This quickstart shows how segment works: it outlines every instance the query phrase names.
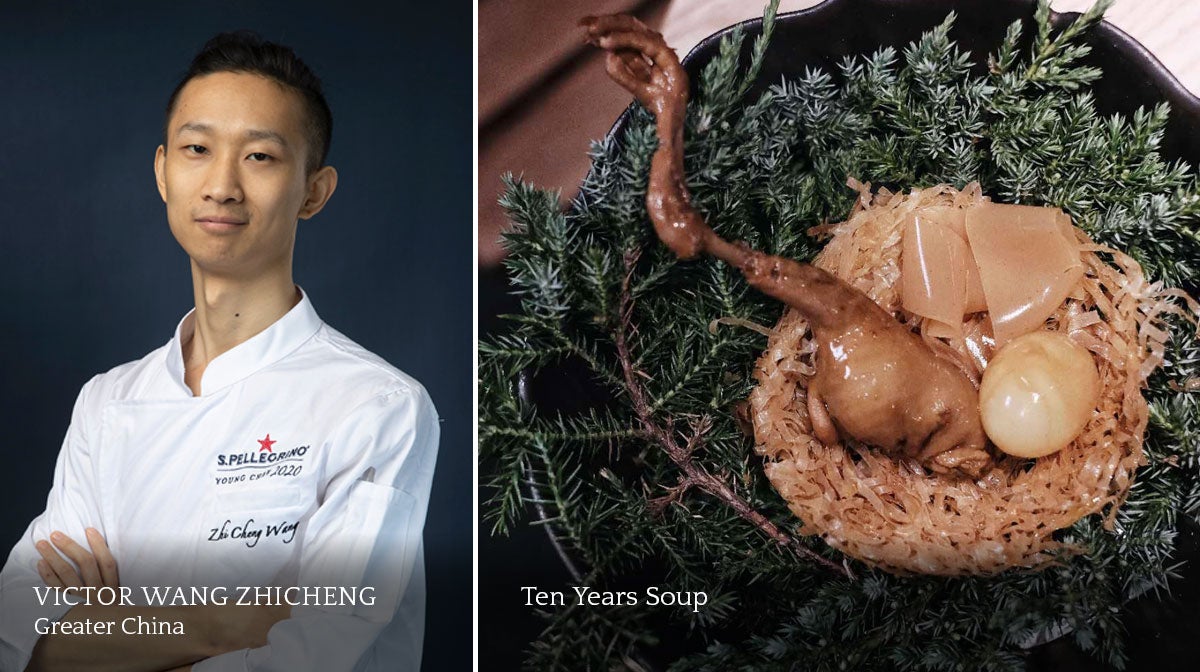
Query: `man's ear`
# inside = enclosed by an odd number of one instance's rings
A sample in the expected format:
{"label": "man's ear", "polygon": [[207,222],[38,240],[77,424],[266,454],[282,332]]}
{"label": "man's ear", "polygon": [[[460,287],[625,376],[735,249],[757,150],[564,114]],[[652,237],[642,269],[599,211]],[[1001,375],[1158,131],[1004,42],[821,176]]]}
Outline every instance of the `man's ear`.
{"label": "man's ear", "polygon": [[336,189],[338,178],[336,170],[331,166],[324,166],[307,178],[307,188],[306,199],[298,214],[299,218],[307,220],[318,213],[326,204]]}
{"label": "man's ear", "polygon": [[165,175],[164,171],[165,167],[165,146],[159,145],[156,151],[154,163],[154,170],[158,190],[164,203],[166,203],[166,194]]}

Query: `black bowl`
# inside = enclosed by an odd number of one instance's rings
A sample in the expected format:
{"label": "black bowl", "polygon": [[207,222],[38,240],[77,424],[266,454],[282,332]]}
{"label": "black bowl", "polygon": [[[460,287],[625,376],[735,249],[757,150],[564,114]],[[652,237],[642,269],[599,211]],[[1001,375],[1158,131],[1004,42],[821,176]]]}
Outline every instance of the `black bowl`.
{"label": "black bowl", "polygon": [[[999,47],[1009,24],[1019,19],[1026,23],[1025,36],[1031,36],[1035,0],[829,0],[813,8],[780,15],[750,100],[783,78],[794,78],[810,66],[833,72],[845,56],[867,55],[889,45],[900,50],[940,23],[951,10],[958,16],[949,36],[962,48],[969,50],[980,73],[986,68],[987,57]],[[1185,89],[1148,50],[1111,24],[1103,22],[1089,31],[1086,38],[1092,49],[1084,63],[1101,68],[1104,76],[1091,87],[1100,113],[1130,115],[1136,110],[1167,101],[1172,109],[1160,151],[1166,159],[1200,164],[1200,100]],[[529,609],[512,610],[530,577],[543,577],[543,584],[570,582],[575,571],[568,553],[535,530],[527,528],[510,540],[489,539],[481,532],[480,594],[481,660],[515,661],[539,628]],[[1172,584],[1171,596],[1148,596],[1131,604],[1128,611],[1130,669],[1172,670],[1200,656],[1200,638],[1186,636],[1200,631],[1200,576],[1185,568],[1186,579]],[[508,280],[501,269],[480,271],[480,335],[503,328],[495,316],[516,311],[515,299],[507,294]],[[1064,640],[1040,644],[1029,653],[1028,669],[1111,670],[1086,656]],[[557,404],[554,400],[587,398],[590,387],[566,370],[541,379],[531,401],[540,406]],[[706,38],[682,60],[691,79],[696,81],[704,65],[717,55],[721,38],[731,31],[732,26]],[[1189,562],[1200,558],[1200,534],[1194,524],[1183,515],[1176,558]],[[754,36],[761,33],[761,18],[740,23],[748,38],[743,41],[743,58],[748,58]],[[616,121],[609,134],[621,136],[629,122],[632,107]],[[1058,29],[1076,19],[1077,13],[1052,13],[1052,22]],[[514,567],[519,567],[522,578],[514,579]]]}
{"label": "black bowl", "polygon": [[[953,10],[957,17],[949,36],[962,48],[970,50],[978,72],[985,70],[988,56],[1002,43],[1008,25],[1017,19],[1024,20],[1026,41],[1032,34],[1032,18],[1036,4],[1034,0],[828,0],[812,8],[780,15],[760,73],[748,97],[753,99],[782,78],[794,78],[810,66],[835,73],[837,64],[846,56],[868,55],[887,46],[902,49],[941,22]],[[1101,68],[1104,76],[1092,87],[1099,113],[1128,115],[1139,109],[1167,101],[1173,108],[1161,151],[1166,159],[1182,159],[1192,164],[1200,163],[1200,99],[1188,91],[1147,49],[1112,24],[1102,22],[1089,31],[1086,41],[1093,48],[1083,63]],[[762,19],[752,19],[722,30],[702,40],[682,61],[691,79],[696,81],[704,65],[717,55],[721,39],[738,26],[749,36],[743,43],[743,57],[748,59],[754,37],[762,32]],[[1072,23],[1079,13],[1051,13],[1055,29]],[[609,133],[621,134],[630,113],[626,110]]]}

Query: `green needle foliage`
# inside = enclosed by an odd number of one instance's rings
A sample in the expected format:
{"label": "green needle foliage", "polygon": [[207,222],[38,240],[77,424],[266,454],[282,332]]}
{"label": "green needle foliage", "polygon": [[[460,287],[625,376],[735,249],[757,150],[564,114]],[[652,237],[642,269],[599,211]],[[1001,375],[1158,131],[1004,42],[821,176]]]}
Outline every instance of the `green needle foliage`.
{"label": "green needle foliage", "polygon": [[[735,412],[752,387],[751,370],[766,338],[739,326],[709,325],[719,317],[774,324],[783,306],[749,289],[737,271],[715,260],[680,262],[656,241],[644,204],[650,158],[657,144],[652,115],[635,105],[623,134],[592,145],[593,168],[568,211],[559,208],[557,195],[508,177],[503,203],[513,222],[507,267],[521,306],[508,331],[481,344],[480,438],[486,521],[498,535],[527,520],[533,506],[582,573],[579,583],[597,590],[644,590],[648,583],[675,591],[706,591],[710,603],[701,611],[655,606],[577,607],[549,610],[546,630],[529,652],[529,667],[541,670],[633,669],[663,641],[690,638],[692,652],[674,663],[672,670],[912,669],[919,670],[1021,670],[1023,646],[1047,630],[1067,628],[1079,647],[1118,667],[1125,661],[1120,606],[1139,593],[1164,590],[1175,568],[1171,557],[1178,518],[1200,519],[1200,394],[1176,391],[1200,373],[1200,353],[1193,326],[1176,320],[1167,363],[1151,380],[1152,422],[1145,441],[1148,459],[1112,531],[1096,516],[1082,520],[1062,536],[1087,551],[1041,573],[1012,571],[992,578],[895,577],[849,561],[856,577],[845,577],[780,546],[719,498],[697,488],[677,488],[686,475],[639,418],[621,363],[616,336],[622,333],[651,418],[681,445],[702,434],[690,458],[789,535],[801,526],[766,480]],[[1136,257],[1152,279],[1193,288],[1200,282],[1199,203],[1195,171],[1157,153],[1169,112],[1164,105],[1125,118],[1100,116],[1088,88],[1101,74],[1078,63],[1089,50],[1080,37],[1110,3],[1102,1],[1061,32],[1052,29],[1046,1],[1039,2],[1028,39],[1016,21],[981,73],[949,37],[953,14],[901,52],[891,49],[844,61],[835,72],[808,70],[747,101],[774,23],[774,2],[748,62],[739,61],[744,34],[734,30],[702,73],[687,112],[685,163],[693,201],[722,237],[804,261],[819,248],[804,232],[815,223],[845,218],[856,194],[844,186],[848,175],[897,189],[978,180],[996,201],[1060,205],[1091,235]],[[579,398],[556,404],[528,400],[563,371],[578,371]],[[801,539],[810,549],[840,565],[845,559],[818,540]],[[627,280],[632,306],[623,321],[622,287]]]}

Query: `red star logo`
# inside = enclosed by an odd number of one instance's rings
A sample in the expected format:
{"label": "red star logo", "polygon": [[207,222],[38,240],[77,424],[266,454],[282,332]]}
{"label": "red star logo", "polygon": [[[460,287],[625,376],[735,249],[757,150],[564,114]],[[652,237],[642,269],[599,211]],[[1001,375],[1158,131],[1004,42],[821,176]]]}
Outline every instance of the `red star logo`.
{"label": "red star logo", "polygon": [[273,452],[271,446],[278,441],[271,440],[269,432],[264,439],[257,440],[260,445],[260,452],[264,450],[269,452]]}

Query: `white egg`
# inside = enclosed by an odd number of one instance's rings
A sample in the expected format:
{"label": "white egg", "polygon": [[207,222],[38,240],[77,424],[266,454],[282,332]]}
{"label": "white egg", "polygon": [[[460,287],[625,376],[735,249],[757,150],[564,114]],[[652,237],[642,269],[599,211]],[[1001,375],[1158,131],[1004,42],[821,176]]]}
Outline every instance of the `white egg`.
{"label": "white egg", "polygon": [[1015,338],[997,351],[985,370],[981,383],[979,399],[982,423],[989,439],[1004,452],[1018,457],[1031,458],[1049,455],[1068,445],[1082,430],[1094,411],[1100,392],[1099,376],[1091,353],[1058,332],[1037,331]]}

